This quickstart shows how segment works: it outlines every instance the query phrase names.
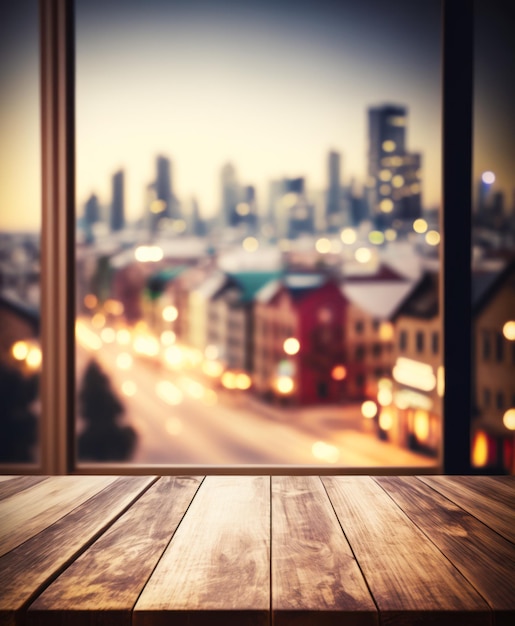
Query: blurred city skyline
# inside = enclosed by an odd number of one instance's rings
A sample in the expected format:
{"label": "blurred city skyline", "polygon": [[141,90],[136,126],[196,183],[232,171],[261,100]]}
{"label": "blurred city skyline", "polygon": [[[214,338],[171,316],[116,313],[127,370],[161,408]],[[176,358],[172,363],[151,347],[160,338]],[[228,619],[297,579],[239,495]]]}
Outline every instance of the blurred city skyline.
{"label": "blurred city skyline", "polygon": [[[127,218],[135,219],[142,213],[145,187],[153,180],[155,157],[161,153],[172,159],[174,192],[184,201],[196,195],[202,214],[213,215],[220,207],[220,170],[231,161],[243,183],[256,186],[261,207],[268,201],[263,195],[268,181],[286,176],[305,176],[309,189],[327,189],[327,154],[331,149],[342,153],[342,183],[347,186],[353,177],[360,186],[367,177],[367,108],[387,102],[408,106],[408,149],[422,153],[422,201],[425,208],[440,204],[440,1],[430,0],[414,4],[397,0],[390,2],[256,3],[154,2],[146,5],[126,0],[107,3],[77,1],[77,204],[79,212],[91,193],[97,193],[104,204],[109,203],[112,175],[122,167],[126,173]],[[13,28],[2,45],[6,49],[0,79],[8,87],[1,99],[3,148],[0,157],[3,182],[0,192],[4,229],[39,226],[33,207],[39,207],[39,155],[37,121],[37,24],[28,25],[13,18]],[[477,87],[492,85],[478,101],[474,178],[485,169],[494,170],[500,187],[509,194],[514,183],[506,132],[499,134],[491,119],[506,123],[506,114],[492,116],[492,111],[505,111],[495,96],[503,86],[503,66],[499,62],[494,68],[479,57],[476,65]],[[482,43],[497,34],[487,22]],[[478,3],[478,14],[484,11],[483,3]]]}

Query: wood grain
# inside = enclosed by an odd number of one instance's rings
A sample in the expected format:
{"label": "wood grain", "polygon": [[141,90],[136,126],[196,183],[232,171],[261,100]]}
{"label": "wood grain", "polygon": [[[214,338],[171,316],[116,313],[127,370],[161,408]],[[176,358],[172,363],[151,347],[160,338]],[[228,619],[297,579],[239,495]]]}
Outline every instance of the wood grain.
{"label": "wood grain", "polygon": [[244,626],[268,624],[270,601],[270,478],[263,476],[209,476],[204,480],[182,522],[137,602],[133,616],[135,626],[150,626],[167,624],[195,626],[199,624],[216,624]]}
{"label": "wood grain", "polygon": [[37,484],[45,480],[45,476],[17,476],[13,477],[7,477],[11,479],[0,483],[0,501],[10,496],[20,492]]}
{"label": "wood grain", "polygon": [[363,572],[380,613],[381,624],[412,625],[438,624],[452,626],[463,623],[471,625],[492,623],[489,607],[470,584],[399,508],[378,484],[369,477],[358,477],[330,476],[322,479],[350,545]]}
{"label": "wood grain", "polygon": [[378,624],[377,610],[319,477],[299,476],[272,476],[272,609],[274,626],[297,626],[315,624],[319,626],[339,625],[343,623],[352,626]]}
{"label": "wood grain", "polygon": [[50,478],[32,487],[5,499],[0,502],[0,556],[19,545],[62,517],[117,479],[113,476],[60,476]]}
{"label": "wood grain", "polygon": [[[22,619],[21,609],[50,581],[88,546],[91,541],[102,532],[154,481],[155,477],[142,477],[117,477],[105,488],[51,525],[19,546],[0,558],[0,624],[18,624]],[[59,477],[58,482],[62,481],[64,477]]]}
{"label": "wood grain", "polygon": [[515,623],[515,546],[449,500],[414,477],[377,477],[375,479],[418,527],[423,531],[484,597],[494,611],[495,625],[510,626]]}
{"label": "wood grain", "polygon": [[34,626],[54,626],[57,614],[66,623],[71,623],[75,626],[90,625],[93,612],[100,612],[110,626],[130,625],[132,610],[140,593],[179,524],[202,479],[198,477],[162,477],[83,554],[33,603],[28,612],[27,624]]}
{"label": "wood grain", "polygon": [[513,482],[508,480],[502,481],[495,479],[498,477],[474,476],[472,481],[470,477],[450,476],[421,476],[419,479],[450,499],[510,541],[515,543],[515,491],[513,487]]}

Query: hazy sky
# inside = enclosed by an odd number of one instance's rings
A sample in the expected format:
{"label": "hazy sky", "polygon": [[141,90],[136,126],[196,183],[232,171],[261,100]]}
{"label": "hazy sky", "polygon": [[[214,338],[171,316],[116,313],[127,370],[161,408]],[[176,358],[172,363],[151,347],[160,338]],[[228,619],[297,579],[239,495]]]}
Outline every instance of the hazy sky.
{"label": "hazy sky", "polygon": [[[335,149],[342,152],[344,185],[354,176],[361,183],[366,173],[367,107],[385,102],[404,104],[409,108],[407,148],[423,154],[423,199],[426,206],[440,202],[440,0],[365,0],[298,2],[287,0],[270,2],[170,0],[144,3],[134,0],[78,0],[77,7],[77,197],[80,213],[89,193],[96,192],[103,204],[109,204],[111,177],[118,168],[125,168],[127,213],[130,219],[142,214],[145,186],[155,178],[155,156],[162,153],[172,159],[174,189],[182,201],[195,194],[203,211],[211,213],[219,207],[219,169],[229,160],[236,166],[241,183],[258,185],[260,204],[267,202],[261,189],[268,179],[284,176],[306,176],[309,188],[321,189],[325,186],[327,150]],[[35,0],[18,0],[0,27],[0,229],[26,227],[39,221],[39,150],[37,92],[37,30]],[[510,190],[514,185],[513,121],[513,67],[508,64],[502,41],[511,39],[511,27],[491,9],[497,0],[481,0],[478,13],[481,26],[477,41],[483,52],[476,66],[477,111],[475,172],[490,168],[498,174],[498,185]]]}

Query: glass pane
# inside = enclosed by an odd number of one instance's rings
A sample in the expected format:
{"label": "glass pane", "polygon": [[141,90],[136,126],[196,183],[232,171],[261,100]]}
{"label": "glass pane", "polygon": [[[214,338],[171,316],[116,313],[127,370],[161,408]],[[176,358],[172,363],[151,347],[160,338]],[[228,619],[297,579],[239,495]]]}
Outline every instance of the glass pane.
{"label": "glass pane", "polygon": [[515,473],[515,167],[515,123],[513,113],[515,106],[515,92],[513,81],[515,50],[513,39],[513,19],[508,19],[506,2],[498,1],[476,0],[475,55],[474,199],[472,224],[473,264],[473,322],[474,344],[472,442],[472,466],[499,472]]}
{"label": "glass pane", "polygon": [[127,460],[144,463],[345,465],[350,466],[427,466],[436,464],[441,442],[441,349],[438,300],[440,173],[440,1],[384,1],[310,2],[104,2],[77,0],[77,437],[79,461]]}
{"label": "glass pane", "polygon": [[33,0],[22,0],[4,7],[0,24],[0,158],[0,463],[34,463],[38,460],[39,380],[41,366],[40,331],[40,231],[41,227],[40,180],[38,21],[37,1]]}

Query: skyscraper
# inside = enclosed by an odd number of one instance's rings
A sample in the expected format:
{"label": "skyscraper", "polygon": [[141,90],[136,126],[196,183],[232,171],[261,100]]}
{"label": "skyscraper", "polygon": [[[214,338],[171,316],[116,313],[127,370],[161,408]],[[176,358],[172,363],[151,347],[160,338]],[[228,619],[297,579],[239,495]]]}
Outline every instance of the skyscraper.
{"label": "skyscraper", "polygon": [[118,231],[123,229],[125,225],[124,204],[124,173],[122,169],[113,175],[112,182],[112,198],[110,214],[110,227],[113,232]]}
{"label": "skyscraper", "polygon": [[156,198],[164,203],[161,213],[161,217],[172,217],[171,212],[171,197],[172,193],[171,180],[171,163],[169,159],[163,156],[157,156],[157,175],[155,184]]}
{"label": "skyscraper", "polygon": [[337,232],[343,224],[342,206],[341,199],[341,183],[340,179],[341,165],[341,155],[337,152],[331,150],[328,154],[327,170],[328,176],[326,203],[326,227],[328,232]]}
{"label": "skyscraper", "polygon": [[378,227],[390,226],[394,219],[413,220],[421,215],[421,182],[420,177],[421,155],[407,152],[406,145],[407,111],[405,107],[396,105],[384,105],[379,107],[370,108],[368,112],[369,130],[368,172],[369,176],[368,186],[370,190],[371,216]]}
{"label": "skyscraper", "polygon": [[85,204],[84,209],[84,225],[85,243],[92,243],[94,240],[93,229],[93,225],[100,220],[100,208],[98,198],[95,194],[92,194]]}
{"label": "skyscraper", "polygon": [[221,170],[221,221],[223,226],[235,226],[237,222],[237,206],[240,201],[241,195],[240,186],[238,182],[235,167],[230,163],[226,163]]}

